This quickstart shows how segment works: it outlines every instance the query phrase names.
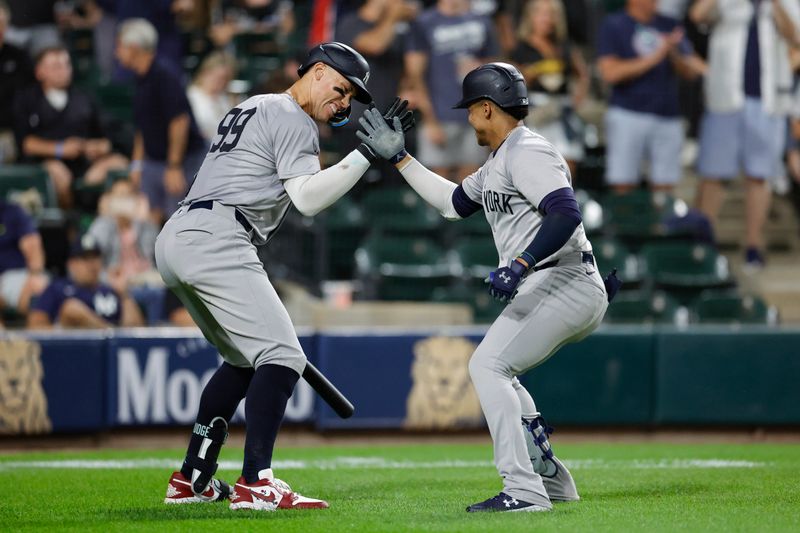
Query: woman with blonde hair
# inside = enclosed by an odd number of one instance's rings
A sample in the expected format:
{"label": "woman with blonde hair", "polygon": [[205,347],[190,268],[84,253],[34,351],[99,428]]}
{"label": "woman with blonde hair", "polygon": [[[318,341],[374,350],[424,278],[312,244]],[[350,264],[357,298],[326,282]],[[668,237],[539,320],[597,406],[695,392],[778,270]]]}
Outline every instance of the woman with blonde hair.
{"label": "woman with blonde hair", "polygon": [[227,90],[228,85],[235,75],[236,69],[236,61],[234,57],[226,53],[217,51],[210,54],[204,59],[196,72],[192,83],[187,90],[187,95],[196,121],[203,137],[209,142],[216,135],[219,122],[237,102]]}
{"label": "woman with blonde hair", "polygon": [[527,83],[531,108],[526,124],[549,140],[559,151],[567,161],[574,178],[576,164],[583,156],[583,146],[579,130],[580,122],[573,110],[582,103],[588,91],[589,77],[586,64],[578,49],[571,47],[568,40],[566,20],[563,6],[560,0],[529,0],[524,8],[518,31],[519,42],[511,57],[512,61],[518,65]]}

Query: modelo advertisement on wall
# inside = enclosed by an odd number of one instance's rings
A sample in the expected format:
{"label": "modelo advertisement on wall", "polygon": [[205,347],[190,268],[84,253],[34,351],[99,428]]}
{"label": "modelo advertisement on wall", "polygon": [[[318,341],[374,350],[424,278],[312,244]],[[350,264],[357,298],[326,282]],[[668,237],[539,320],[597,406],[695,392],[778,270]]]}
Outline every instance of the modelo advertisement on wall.
{"label": "modelo advertisement on wall", "polygon": [[[202,390],[222,361],[216,349],[201,336],[154,334],[148,331],[148,337],[119,335],[109,339],[108,379],[107,384],[108,412],[108,425],[113,426],[166,425],[188,425],[194,423]],[[287,406],[285,419],[286,423],[298,423],[311,421],[314,416],[315,393],[304,380],[300,380]],[[309,360],[314,361],[314,337],[304,334],[299,340]],[[232,423],[244,422],[244,402],[241,402]]]}

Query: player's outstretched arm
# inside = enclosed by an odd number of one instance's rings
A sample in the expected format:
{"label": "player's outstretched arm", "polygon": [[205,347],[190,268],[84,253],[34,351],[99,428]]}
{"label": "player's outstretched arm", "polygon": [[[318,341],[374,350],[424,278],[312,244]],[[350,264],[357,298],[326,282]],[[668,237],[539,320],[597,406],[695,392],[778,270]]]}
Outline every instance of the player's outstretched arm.
{"label": "player's outstretched arm", "polygon": [[[353,187],[377,157],[370,149],[364,149],[363,145],[354,150],[335,165],[311,175],[284,180],[284,187],[296,208],[305,216],[313,216],[337,201]],[[396,98],[381,119],[385,121],[399,121],[401,131],[407,131],[412,128],[414,124],[413,115],[407,109],[407,101]],[[371,107],[368,111],[374,111],[379,118],[381,113]]]}
{"label": "player's outstretched arm", "polygon": [[383,158],[395,164],[398,169],[405,179],[423,199],[439,211],[445,218],[452,219],[460,218],[453,205],[452,198],[456,185],[429,170],[417,161],[406,152],[402,125],[398,119],[394,118],[390,127],[377,110],[369,108],[359,120],[361,128],[356,134],[362,141],[362,145],[358,148],[364,153]]}
{"label": "player's outstretched arm", "polygon": [[283,185],[292,202],[301,214],[305,216],[313,216],[334,203],[353,187],[370,166],[370,162],[357,150],[353,150],[337,164],[311,175],[297,177],[284,180]]}
{"label": "player's outstretched arm", "polygon": [[408,155],[396,165],[401,174],[413,189],[428,203],[438,210],[443,217],[449,220],[456,220],[462,218],[456,210],[453,201],[453,195],[457,188],[456,184],[431,171],[414,158]]}

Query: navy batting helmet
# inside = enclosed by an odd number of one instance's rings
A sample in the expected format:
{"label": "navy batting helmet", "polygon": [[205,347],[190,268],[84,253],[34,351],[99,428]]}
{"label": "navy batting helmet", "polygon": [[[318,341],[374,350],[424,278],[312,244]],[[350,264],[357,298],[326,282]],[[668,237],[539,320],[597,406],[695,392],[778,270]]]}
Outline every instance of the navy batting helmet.
{"label": "navy batting helmet", "polygon": [[369,65],[361,54],[347,45],[337,42],[330,42],[321,44],[311,49],[305,62],[298,70],[298,74],[302,77],[316,62],[321,62],[333,68],[352,83],[355,90],[355,100],[368,105],[373,99],[366,87],[369,77]]}
{"label": "navy batting helmet", "polygon": [[528,106],[527,90],[524,78],[517,68],[509,64],[500,62],[496,62],[483,65],[469,72],[464,79],[462,86],[462,98],[453,108],[467,108],[473,103],[483,99],[490,100],[502,108],[510,108]]}

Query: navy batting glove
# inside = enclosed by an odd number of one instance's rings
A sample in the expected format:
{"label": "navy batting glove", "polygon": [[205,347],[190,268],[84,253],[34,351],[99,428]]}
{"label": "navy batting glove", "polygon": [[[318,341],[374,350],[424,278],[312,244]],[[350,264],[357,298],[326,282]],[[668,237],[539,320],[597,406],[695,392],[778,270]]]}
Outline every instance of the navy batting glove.
{"label": "navy batting glove", "polygon": [[517,260],[513,260],[508,267],[503,267],[491,273],[489,277],[489,292],[493,298],[502,302],[511,302],[518,292],[517,288],[528,269],[528,267]]}
{"label": "navy batting glove", "polygon": [[608,302],[610,303],[613,299],[622,285],[622,281],[616,276],[617,270],[615,267],[603,280],[606,289]]}

